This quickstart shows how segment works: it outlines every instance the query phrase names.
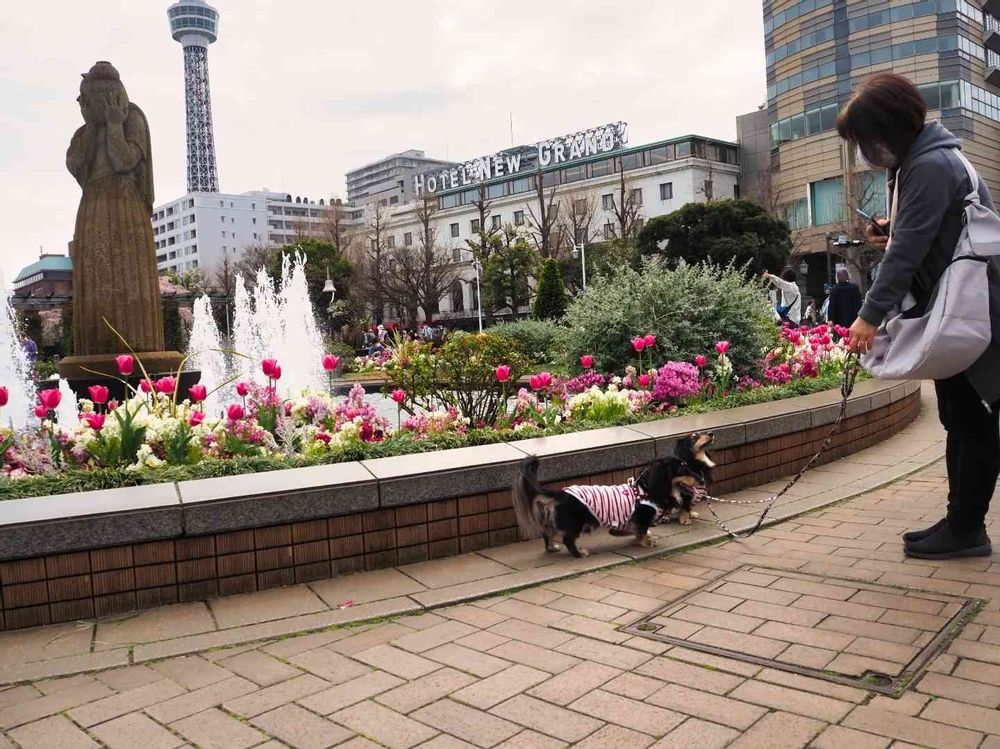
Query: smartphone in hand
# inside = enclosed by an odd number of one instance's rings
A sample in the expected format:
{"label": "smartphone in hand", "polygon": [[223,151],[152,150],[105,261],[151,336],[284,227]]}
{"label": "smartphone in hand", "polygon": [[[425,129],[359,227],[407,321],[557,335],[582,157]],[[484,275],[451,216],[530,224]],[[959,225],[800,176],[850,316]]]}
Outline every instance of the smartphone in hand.
{"label": "smartphone in hand", "polygon": [[857,214],[872,226],[874,232],[882,236],[887,236],[885,228],[881,225],[877,223],[876,219],[868,214],[860,208],[856,208],[855,210]]}

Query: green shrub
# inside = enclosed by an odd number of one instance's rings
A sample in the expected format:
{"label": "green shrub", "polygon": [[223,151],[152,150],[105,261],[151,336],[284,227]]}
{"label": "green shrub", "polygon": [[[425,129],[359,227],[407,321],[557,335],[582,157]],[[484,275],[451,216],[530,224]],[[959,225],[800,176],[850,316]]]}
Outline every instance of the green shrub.
{"label": "green shrub", "polygon": [[536,364],[548,363],[555,359],[560,333],[562,326],[552,320],[532,320],[526,319],[514,322],[498,324],[490,328],[488,332],[507,340],[516,342]]}
{"label": "green shrub", "polygon": [[731,266],[723,269],[708,265],[688,265],[682,262],[671,270],[657,260],[645,260],[640,271],[622,267],[613,278],[600,277],[572,302],[565,317],[564,350],[569,367],[576,367],[580,355],[589,354],[595,356],[595,366],[602,371],[618,371],[637,360],[630,342],[633,337],[650,333],[657,335],[657,343],[652,353],[654,364],[670,360],[691,362],[698,353],[713,358],[715,341],[726,340],[731,342],[730,357],[739,372],[747,371],[776,341],[777,330],[762,285],[758,280],[748,280],[742,269]]}
{"label": "green shrub", "polygon": [[544,263],[538,284],[533,314],[537,320],[560,320],[565,313],[567,302],[567,296],[557,261],[550,258]]}

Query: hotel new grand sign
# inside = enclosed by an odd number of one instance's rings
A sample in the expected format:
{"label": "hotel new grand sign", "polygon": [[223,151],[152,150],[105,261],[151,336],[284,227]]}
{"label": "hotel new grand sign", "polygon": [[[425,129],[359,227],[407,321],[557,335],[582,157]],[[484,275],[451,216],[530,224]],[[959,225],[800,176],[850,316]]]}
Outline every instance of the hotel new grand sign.
{"label": "hotel new grand sign", "polygon": [[617,150],[627,143],[627,125],[623,122],[616,122],[528,146],[524,146],[473,159],[453,168],[415,175],[413,184],[416,195],[454,189],[501,177],[512,176],[545,168],[554,165],[560,165]]}

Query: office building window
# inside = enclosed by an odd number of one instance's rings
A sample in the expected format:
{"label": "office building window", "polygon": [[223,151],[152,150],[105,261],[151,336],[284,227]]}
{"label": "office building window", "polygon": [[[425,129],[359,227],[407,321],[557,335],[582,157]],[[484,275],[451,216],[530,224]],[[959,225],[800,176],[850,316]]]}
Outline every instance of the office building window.
{"label": "office building window", "polygon": [[391,235],[387,237],[386,244],[387,249],[394,249],[395,245],[395,237]]}
{"label": "office building window", "polygon": [[405,232],[404,235],[404,246],[412,246],[413,242],[413,237],[412,232]]}
{"label": "office building window", "polygon": [[809,210],[808,201],[805,197],[801,199],[791,202],[783,206],[782,210],[791,230],[798,230],[803,229],[809,226]]}
{"label": "office building window", "polygon": [[586,243],[588,240],[588,231],[589,227],[576,227],[575,232],[574,239],[576,244]]}
{"label": "office building window", "polygon": [[584,198],[573,200],[573,209],[574,213],[581,216],[587,214],[587,200],[588,199]]}
{"label": "office building window", "polygon": [[525,223],[524,218],[524,210],[514,211],[514,224],[519,227]]}
{"label": "office building window", "polygon": [[613,194],[602,194],[602,206],[603,210],[608,211],[614,210],[614,198]]}
{"label": "office building window", "polygon": [[394,205],[398,204],[399,200],[398,196],[394,195],[390,197],[389,203],[390,205]]}
{"label": "office building window", "polygon": [[473,235],[480,233],[480,219],[472,219],[470,222],[470,230]]}
{"label": "office building window", "polygon": [[813,226],[820,226],[844,220],[843,189],[843,179],[838,177],[810,183],[811,200],[813,211]]}
{"label": "office building window", "polygon": [[456,238],[460,236],[460,228],[458,223],[451,223],[450,226],[450,237]]}
{"label": "office building window", "polygon": [[615,239],[615,232],[613,224],[609,222],[604,225],[603,230],[603,235],[606,240]]}
{"label": "office building window", "polygon": [[461,249],[457,247],[452,249],[452,260],[456,263],[461,262]]}
{"label": "office building window", "polygon": [[225,216],[221,216],[220,214],[220,221],[221,223],[225,223]]}
{"label": "office building window", "polygon": [[491,225],[493,230],[498,230],[502,228],[502,217],[499,215],[495,215],[491,217]]}
{"label": "office building window", "polygon": [[741,192],[739,184],[734,184],[733,189],[733,197],[737,199],[741,198]]}
{"label": "office building window", "polygon": [[662,183],[659,185],[660,197],[661,200],[671,200],[673,197],[673,186],[671,181],[666,183]]}
{"label": "office building window", "polygon": [[252,218],[252,222],[255,226],[257,222],[257,221],[256,217],[254,217]]}
{"label": "office building window", "polygon": [[636,188],[631,190],[630,194],[630,198],[633,204],[637,206],[643,206],[643,193],[641,188]]}

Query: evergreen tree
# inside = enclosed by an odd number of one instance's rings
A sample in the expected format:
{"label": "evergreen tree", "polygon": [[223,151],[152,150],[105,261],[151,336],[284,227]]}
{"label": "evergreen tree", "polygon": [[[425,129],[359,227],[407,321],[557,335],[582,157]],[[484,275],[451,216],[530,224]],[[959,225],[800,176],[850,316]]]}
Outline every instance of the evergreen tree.
{"label": "evergreen tree", "polygon": [[557,260],[550,258],[544,262],[538,285],[534,309],[534,317],[540,320],[547,319],[558,320],[564,316],[567,304],[567,296]]}
{"label": "evergreen tree", "polygon": [[178,305],[172,301],[163,301],[163,315],[165,346],[167,351],[177,351],[181,352],[185,351],[186,345],[186,330],[179,313]]}

